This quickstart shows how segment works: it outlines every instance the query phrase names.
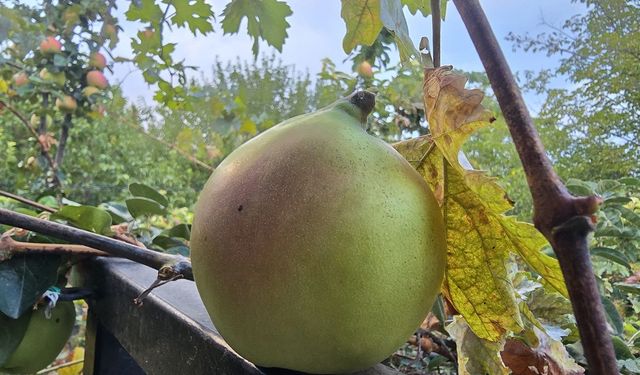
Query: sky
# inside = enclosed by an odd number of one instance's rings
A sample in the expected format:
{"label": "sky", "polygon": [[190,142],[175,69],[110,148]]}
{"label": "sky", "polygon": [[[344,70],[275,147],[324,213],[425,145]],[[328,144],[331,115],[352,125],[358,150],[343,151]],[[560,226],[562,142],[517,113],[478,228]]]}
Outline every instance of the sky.
{"label": "sky", "polygon": [[[342,41],[346,28],[340,16],[340,0],[287,0],[294,13],[286,19],[291,26],[288,30],[288,35],[281,53],[261,42],[260,52],[266,54],[274,53],[286,64],[294,65],[299,72],[308,71],[313,78],[320,70],[322,58],[329,58],[335,62],[340,70],[349,71],[351,64],[342,62],[347,56],[342,49]],[[512,44],[504,39],[509,32],[520,34],[528,33],[533,35],[550,30],[548,25],[561,26],[564,20],[583,11],[585,6],[566,0],[483,0],[482,5],[513,71],[536,70],[557,66],[558,58],[512,50]],[[228,0],[207,1],[212,5],[217,21],[214,27],[215,32],[206,36],[199,35],[195,37],[186,29],[177,29],[167,35],[165,41],[178,43],[175,58],[185,60],[185,64],[199,67],[200,71],[196,75],[208,75],[217,56],[221,62],[254,59],[251,50],[252,41],[246,34],[246,20],[241,26],[239,35],[223,35],[220,24],[221,14]],[[442,65],[447,64],[468,71],[481,71],[483,68],[465,28],[451,1],[449,1],[445,20],[442,25]],[[137,102],[142,99],[150,105],[153,92],[130,64],[117,64],[110,81],[121,82],[125,95]],[[412,17],[405,8],[410,34],[416,45],[422,36],[431,36],[431,20],[418,15]],[[141,28],[140,24],[127,23],[122,15],[120,24],[125,30],[120,34],[121,42],[115,51],[115,55],[130,56],[129,40]],[[530,109],[535,113],[544,99],[529,93],[525,98]],[[397,53],[391,53],[393,57],[397,60]],[[559,87],[566,83],[558,82]],[[120,12],[127,10],[122,6]]]}

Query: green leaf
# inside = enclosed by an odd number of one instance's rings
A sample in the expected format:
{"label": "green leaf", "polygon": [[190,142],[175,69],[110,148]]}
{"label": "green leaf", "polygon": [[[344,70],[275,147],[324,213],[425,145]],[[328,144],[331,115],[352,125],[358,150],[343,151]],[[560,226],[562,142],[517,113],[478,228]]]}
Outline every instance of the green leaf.
{"label": "green leaf", "polygon": [[0,313],[0,369],[20,343],[27,329],[30,318],[30,311],[29,310],[18,319],[11,318],[4,314]]}
{"label": "green leaf", "polygon": [[380,0],[342,0],[341,16],[346,25],[346,33],[343,39],[343,50],[348,54],[358,45],[372,45],[380,32],[383,26],[381,18]]}
{"label": "green leaf", "polygon": [[165,253],[171,254],[180,255],[187,257],[190,256],[190,248],[185,245],[182,245],[178,246],[172,247],[165,249]]}
{"label": "green leaf", "polygon": [[55,54],[53,60],[53,64],[58,67],[66,67],[69,63],[66,57],[65,57],[61,54]]}
{"label": "green leaf", "polygon": [[633,359],[635,358],[630,349],[625,342],[625,341],[618,336],[612,335],[611,338],[614,348],[615,354],[617,359]]}
{"label": "green leaf", "polygon": [[44,255],[19,255],[11,258],[11,259],[0,262],[0,311],[11,318],[16,319],[29,309],[37,302],[45,291],[57,281],[57,271],[61,261],[60,256]]}
{"label": "green leaf", "polygon": [[595,247],[590,250],[592,256],[596,256],[601,257],[613,262],[621,265],[629,269],[631,268],[628,257],[623,253],[616,249],[605,247]]}
{"label": "green leaf", "polygon": [[631,177],[626,177],[628,178],[622,178],[618,180],[621,183],[631,186],[640,186],[640,179]]}
{"label": "green leaf", "polygon": [[419,56],[419,53],[412,42],[410,37],[406,20],[402,9],[402,5],[396,0],[381,0],[381,7],[380,18],[384,26],[394,37],[395,42],[398,47],[400,54],[401,61],[406,61],[413,56]]}
{"label": "green leaf", "polygon": [[597,186],[596,184],[591,182],[587,182],[575,179],[568,179],[566,185],[568,190],[575,195],[582,196],[587,196],[595,194]]}
{"label": "green leaf", "polygon": [[629,209],[625,207],[616,207],[616,209],[620,212],[621,216],[635,226],[640,228],[640,215],[639,215],[632,210]]}
{"label": "green leaf", "polygon": [[111,216],[106,210],[91,206],[65,206],[51,215],[51,219],[62,219],[67,221],[72,225],[76,227],[100,234],[109,234],[112,221]]}
{"label": "green leaf", "polygon": [[158,23],[162,17],[163,12],[159,5],[156,4],[155,0],[139,0],[137,1],[131,1],[129,8],[125,14],[128,21],[137,21],[153,23]]}
{"label": "green leaf", "polygon": [[129,212],[126,206],[120,203],[112,202],[102,203],[100,207],[108,212],[111,216],[112,220],[112,224],[119,224],[133,220],[133,218]]}
{"label": "green leaf", "polygon": [[287,30],[290,25],[285,19],[293,13],[289,6],[285,2],[274,0],[232,0],[225,8],[223,12],[222,28],[225,34],[233,34],[238,33],[242,19],[247,17],[247,32],[253,39],[252,51],[256,58],[259,51],[259,40],[261,39],[281,52],[284,42],[288,35]]}
{"label": "green leaf", "polygon": [[631,199],[627,197],[614,197],[606,199],[605,199],[604,203],[607,204],[625,204],[631,202]]}
{"label": "green leaf", "polygon": [[163,249],[166,249],[177,246],[183,246],[184,244],[185,243],[177,239],[167,236],[161,234],[155,237],[152,242],[154,245],[158,246]]}
{"label": "green leaf", "polygon": [[165,207],[169,206],[168,205],[168,199],[164,195],[160,193],[156,190],[146,185],[139,183],[133,183],[129,185],[129,190],[131,194],[135,197],[142,197],[150,199],[156,202]]}
{"label": "green leaf", "polygon": [[624,321],[613,303],[609,298],[602,297],[601,300],[603,304],[608,322],[610,323],[616,335],[622,334],[624,325]]}
{"label": "green leaf", "polygon": [[161,205],[157,202],[148,198],[140,197],[135,198],[130,198],[125,201],[127,207],[129,211],[134,218],[138,218],[143,216],[160,215],[164,215],[166,212],[165,207]]}
{"label": "green leaf", "polygon": [[213,31],[213,26],[214,16],[212,7],[203,0],[192,0],[190,1],[173,1],[172,3],[175,9],[175,14],[170,20],[175,24],[181,27],[186,24],[195,36],[197,31],[199,31],[203,34]]}
{"label": "green leaf", "polygon": [[173,237],[182,238],[186,240],[190,240],[191,230],[191,226],[183,223],[184,224],[179,224],[175,226],[168,230],[163,231],[162,234],[167,235],[165,236]]}
{"label": "green leaf", "polygon": [[[406,6],[411,14],[414,15],[419,11],[424,17],[426,17],[432,14],[431,4],[431,0],[401,0],[401,3]],[[443,20],[445,19],[447,0],[440,0],[440,7],[441,19]]]}
{"label": "green leaf", "polygon": [[619,282],[621,283],[615,283],[614,285],[621,291],[627,293],[635,294],[640,295],[640,284],[633,284],[625,283]]}

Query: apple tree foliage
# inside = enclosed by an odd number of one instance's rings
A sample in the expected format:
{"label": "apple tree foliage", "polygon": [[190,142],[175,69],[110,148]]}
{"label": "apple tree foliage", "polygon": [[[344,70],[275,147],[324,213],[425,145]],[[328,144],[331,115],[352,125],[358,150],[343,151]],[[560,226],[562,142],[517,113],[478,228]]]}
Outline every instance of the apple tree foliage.
{"label": "apple tree foliage", "polygon": [[[36,176],[50,173],[44,183],[24,189],[56,212],[43,214],[54,220],[107,235],[124,236],[161,251],[188,255],[190,208],[210,169],[240,143],[293,115],[314,110],[355,89],[372,86],[378,90],[378,105],[370,120],[368,131],[392,143],[423,176],[438,196],[447,224],[448,268],[442,296],[433,311],[437,324],[428,326],[443,343],[451,337],[456,343],[459,374],[504,373],[521,368],[580,374],[585,365],[560,270],[544,238],[531,225],[506,215],[514,207],[507,195],[526,202],[523,178],[494,103],[478,90],[465,89],[465,77],[445,69],[431,71],[424,91],[422,85],[423,65],[429,63],[410,39],[404,13],[431,15],[431,0],[343,0],[341,15],[347,27],[342,46],[360,73],[341,72],[327,59],[313,89],[309,77],[295,73],[268,58],[250,65],[217,63],[211,83],[188,80],[188,62],[174,60],[179,45],[163,39],[167,28],[185,28],[195,35],[215,32],[218,27],[226,34],[238,33],[243,24],[253,41],[251,49],[257,58],[261,41],[280,51],[286,41],[291,9],[285,1],[232,0],[215,17],[213,8],[204,1],[166,1],[138,0],[126,3],[125,18],[141,25],[138,34],[130,41],[132,56],[113,56],[112,49],[121,41],[115,1],[85,1],[49,2],[33,7],[17,3],[0,6],[0,99],[4,108],[2,124],[23,126],[19,132],[0,126],[1,169],[10,172],[17,163],[27,174],[6,176],[22,186]],[[610,322],[616,342],[620,368],[626,373],[640,372],[639,351],[638,249],[640,238],[638,179],[631,178],[596,182],[569,181],[574,192],[596,192],[604,196],[592,252]],[[132,62],[156,90],[154,98],[162,105],[159,110],[126,106],[118,89],[85,95],[91,54],[102,50],[111,63]],[[53,266],[37,257],[16,256],[0,263],[13,278],[0,302],[3,319],[18,317],[52,283]],[[590,10],[585,19],[569,21],[566,27],[584,38],[607,27],[596,20],[601,8],[616,20],[638,9],[614,2],[589,1]],[[570,58],[560,73],[594,83],[579,95],[595,101],[595,87],[617,90],[598,74],[583,75],[591,66],[617,66],[615,60],[574,69]],[[416,361],[405,361],[398,355],[389,363],[412,371],[445,366],[441,352],[433,351]],[[531,41],[516,40],[523,45],[559,46],[591,56],[590,51],[545,38]],[[53,238],[20,231],[9,231],[11,241],[56,242]],[[60,53],[39,52],[39,45],[48,35],[62,42]],[[74,96],[79,108],[67,113],[54,106],[55,98]],[[459,161],[459,150],[464,149],[472,163],[502,177],[500,181]],[[619,123],[628,114],[623,106],[603,107]],[[382,78],[361,68],[364,61],[375,69],[388,69],[391,78]],[[0,204],[35,215],[43,213],[5,199]],[[61,143],[72,139],[66,156],[75,163],[61,167]],[[398,50],[402,64],[389,67],[391,49]],[[80,186],[89,180],[103,189],[99,195]],[[587,125],[603,118],[595,111],[584,113]],[[623,51],[638,51],[632,40],[624,39]],[[0,337],[0,342],[16,342],[11,333]],[[620,137],[628,133],[621,127],[608,135]],[[141,170],[149,184],[135,183]],[[32,144],[31,159],[20,153]],[[626,35],[624,24],[610,32]],[[74,201],[60,194],[66,190],[74,193]],[[56,260],[68,268],[70,257]],[[471,75],[472,81],[483,82],[482,76]],[[603,39],[603,47],[619,46]],[[136,148],[134,159],[124,151]],[[579,130],[568,127],[567,138]],[[447,1],[440,1],[443,17]],[[624,105],[634,97],[620,97]],[[4,122],[9,113],[18,119]],[[528,204],[516,208],[526,213]],[[36,275],[34,281],[21,276]],[[125,196],[121,186],[129,186]]]}

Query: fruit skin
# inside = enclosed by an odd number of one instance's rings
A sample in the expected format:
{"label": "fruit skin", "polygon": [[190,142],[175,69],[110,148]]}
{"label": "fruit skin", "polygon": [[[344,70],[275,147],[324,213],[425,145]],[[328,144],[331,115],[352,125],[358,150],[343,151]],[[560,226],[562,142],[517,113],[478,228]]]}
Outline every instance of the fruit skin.
{"label": "fruit skin", "polygon": [[64,346],[71,334],[75,321],[75,309],[73,302],[68,301],[64,302],[59,302],[52,312],[51,319],[46,319],[43,307],[30,313],[30,318],[26,332],[20,343],[16,349],[2,366],[0,372],[12,374],[29,374],[37,372],[53,362]]}
{"label": "fruit skin", "polygon": [[87,86],[82,90],[83,96],[87,97],[87,98],[95,94],[100,93],[101,90],[95,87],[91,86]]}
{"label": "fruit skin", "polygon": [[25,85],[29,83],[28,75],[24,72],[19,72],[13,75],[13,80],[16,87],[20,87]]}
{"label": "fruit skin", "polygon": [[49,55],[59,53],[61,52],[61,43],[53,37],[50,36],[46,38],[40,43],[40,50],[42,54]]}
{"label": "fruit skin", "polygon": [[374,95],[357,93],[317,112],[297,117],[279,124],[238,148],[223,161],[207,182],[196,204],[191,240],[192,267],[199,292],[215,326],[232,348],[247,359],[260,366],[285,368],[312,373],[349,373],[369,367],[386,358],[405,342],[427,315],[441,286],[445,265],[445,242],[443,218],[433,194],[420,175],[389,145],[367,134],[361,125],[373,106],[358,100],[358,95]]}
{"label": "fruit skin", "polygon": [[62,100],[59,98],[56,99],[56,106],[60,111],[68,113],[75,111],[77,108],[77,104],[76,100],[72,96],[66,95],[65,95]]}
{"label": "fruit skin", "polygon": [[39,73],[39,77],[44,81],[50,83],[52,83],[59,86],[63,86],[65,84],[66,80],[65,74],[62,72],[56,73],[52,73],[47,70],[47,68],[43,68]]}
{"label": "fruit skin", "polygon": [[107,62],[105,56],[99,52],[95,52],[90,55],[89,64],[90,67],[95,68],[99,70],[103,70],[106,66]]}
{"label": "fruit skin", "polygon": [[86,74],[87,85],[95,87],[99,89],[106,89],[108,86],[108,82],[106,78],[102,72],[98,70],[93,70],[89,72]]}
{"label": "fruit skin", "polygon": [[373,70],[371,64],[367,61],[366,60],[361,62],[358,66],[357,70],[358,72],[362,77],[369,78],[373,77]]}
{"label": "fruit skin", "polygon": [[[40,123],[40,116],[36,115],[37,114],[32,114],[30,121],[31,126],[35,127],[39,127]],[[51,116],[50,115],[46,115],[46,122],[47,126],[50,126],[52,124],[53,120]]]}

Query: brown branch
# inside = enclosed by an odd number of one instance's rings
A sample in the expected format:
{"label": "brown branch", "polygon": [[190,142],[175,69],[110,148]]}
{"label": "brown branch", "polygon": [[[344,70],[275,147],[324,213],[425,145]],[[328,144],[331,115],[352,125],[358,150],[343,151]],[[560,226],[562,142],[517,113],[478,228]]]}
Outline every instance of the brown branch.
{"label": "brown branch", "polygon": [[38,209],[52,213],[56,212],[56,209],[39,203],[23,197],[14,194],[1,190],[0,191],[0,196],[4,196],[17,201],[33,207]]}
{"label": "brown branch", "polygon": [[431,0],[432,22],[433,56],[433,67],[436,68],[441,65],[441,17],[440,0]]}
{"label": "brown branch", "polygon": [[590,374],[618,374],[616,360],[596,282],[590,262],[587,236],[594,228],[590,217],[597,209],[601,199],[597,197],[572,197],[552,168],[517,85],[495,36],[478,0],[454,0],[454,1],[484,66],[520,157],[532,196],[534,208],[533,220],[536,227],[550,242],[559,261],[573,307]]}
{"label": "brown branch", "polygon": [[82,245],[64,244],[40,243],[33,243],[17,241],[12,238],[8,235],[4,235],[0,237],[0,261],[9,259],[17,254],[55,254],[104,256],[108,256],[111,254]]}
{"label": "brown branch", "polygon": [[0,208],[0,223],[32,231],[64,240],[73,243],[83,245],[106,252],[113,256],[126,258],[159,270],[159,278],[166,280],[181,275],[184,279],[193,280],[191,263],[188,258],[178,255],[167,254],[143,248],[127,243],[80,229],[57,223],[36,218]]}

